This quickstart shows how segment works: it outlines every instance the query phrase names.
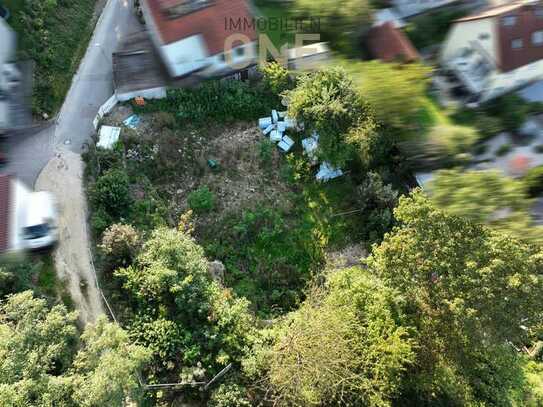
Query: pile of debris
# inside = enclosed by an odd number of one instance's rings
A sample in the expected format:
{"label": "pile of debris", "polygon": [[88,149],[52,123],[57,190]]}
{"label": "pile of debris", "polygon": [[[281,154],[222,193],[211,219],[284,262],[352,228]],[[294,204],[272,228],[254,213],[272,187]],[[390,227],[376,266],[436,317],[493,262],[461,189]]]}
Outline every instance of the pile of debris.
{"label": "pile of debris", "polygon": [[270,141],[277,143],[277,146],[285,153],[289,151],[293,147],[295,142],[289,137],[285,133],[287,129],[296,129],[297,125],[296,120],[287,117],[286,112],[279,112],[275,110],[272,110],[271,116],[259,119],[259,126],[265,136],[269,137]]}
{"label": "pile of debris", "polygon": [[[286,130],[290,130],[299,132],[304,130],[304,123],[298,123],[295,119],[287,117],[287,112],[279,112],[273,109],[271,116],[259,119],[259,126],[265,136],[269,137],[272,142],[277,143],[277,146],[285,153],[291,150],[295,143],[290,137],[285,134]],[[319,134],[314,130],[310,137],[302,139],[301,143],[305,154],[313,165],[318,165],[317,153],[319,138]],[[317,181],[327,181],[339,177],[343,175],[343,171],[327,162],[322,162],[316,175]]]}

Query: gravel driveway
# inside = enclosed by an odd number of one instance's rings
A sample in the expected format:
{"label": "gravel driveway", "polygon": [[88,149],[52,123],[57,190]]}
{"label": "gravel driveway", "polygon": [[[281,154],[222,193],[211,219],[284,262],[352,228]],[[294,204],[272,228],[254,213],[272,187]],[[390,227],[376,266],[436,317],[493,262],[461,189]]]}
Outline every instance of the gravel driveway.
{"label": "gravel driveway", "polygon": [[62,148],[46,166],[36,181],[36,190],[43,190],[52,192],[59,200],[59,243],[54,255],[57,273],[60,279],[64,281],[79,312],[80,321],[84,324],[95,321],[98,315],[104,314],[104,310],[100,293],[96,287],[89,250],[90,244],[86,221],[87,215],[86,197],[83,188],[83,163],[80,155]]}
{"label": "gravel driveway", "polygon": [[[90,255],[90,242],[87,227],[87,211],[86,198],[83,185],[83,164],[80,153],[94,131],[92,122],[100,106],[113,94],[111,54],[115,51],[117,45],[125,36],[142,29],[133,12],[132,0],[108,0],[97,24],[92,38],[60,112],[57,124],[49,130],[44,139],[51,140],[53,158],[48,161],[35,183],[35,190],[47,190],[55,195],[59,203],[59,244],[54,253],[55,264],[58,275],[65,282],[80,316],[82,324],[95,321],[98,316],[105,313],[100,293],[96,286]],[[38,137],[34,142],[42,139]]]}

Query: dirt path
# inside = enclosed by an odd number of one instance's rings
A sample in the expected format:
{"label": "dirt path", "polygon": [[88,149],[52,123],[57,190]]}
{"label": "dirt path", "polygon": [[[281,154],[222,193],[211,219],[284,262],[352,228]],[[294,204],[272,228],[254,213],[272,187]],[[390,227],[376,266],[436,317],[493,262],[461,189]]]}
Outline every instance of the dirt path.
{"label": "dirt path", "polygon": [[36,181],[36,190],[44,190],[52,192],[57,198],[59,205],[59,244],[54,253],[54,258],[58,276],[65,282],[77,309],[80,313],[79,319],[83,325],[89,322],[94,322],[98,316],[104,313],[101,296],[95,284],[89,251],[90,243],[86,224],[87,208],[85,194],[83,188],[83,164],[81,156],[65,149],[58,150],[55,156],[46,166]]}

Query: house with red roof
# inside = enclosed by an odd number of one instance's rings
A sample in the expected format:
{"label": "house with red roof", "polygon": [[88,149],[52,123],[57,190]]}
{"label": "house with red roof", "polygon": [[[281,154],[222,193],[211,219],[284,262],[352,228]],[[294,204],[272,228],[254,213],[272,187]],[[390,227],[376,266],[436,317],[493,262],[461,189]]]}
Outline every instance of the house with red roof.
{"label": "house with red roof", "polygon": [[142,0],[143,14],[151,39],[163,62],[171,78],[181,78],[196,72],[205,77],[219,76],[238,71],[255,64],[257,53],[255,23],[249,6],[246,0]]}
{"label": "house with red roof", "polygon": [[536,81],[543,79],[543,0],[514,0],[503,5],[487,8],[476,13],[457,20],[453,24],[442,48],[440,58],[442,67],[454,75],[467,91],[473,95],[475,100],[483,102],[491,99]]}
{"label": "house with red roof", "polygon": [[417,61],[420,57],[416,49],[404,33],[391,22],[391,21],[372,27],[367,36],[367,47],[372,57],[380,60],[384,62],[400,62],[407,63]]}

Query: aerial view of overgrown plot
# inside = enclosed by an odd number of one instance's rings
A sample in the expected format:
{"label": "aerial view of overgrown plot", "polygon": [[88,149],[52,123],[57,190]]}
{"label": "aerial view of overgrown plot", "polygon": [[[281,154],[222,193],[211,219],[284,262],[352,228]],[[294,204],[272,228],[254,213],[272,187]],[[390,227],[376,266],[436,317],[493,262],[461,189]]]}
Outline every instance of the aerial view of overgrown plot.
{"label": "aerial view of overgrown plot", "polygon": [[62,407],[439,406],[543,406],[543,0],[0,0],[0,407]]}

